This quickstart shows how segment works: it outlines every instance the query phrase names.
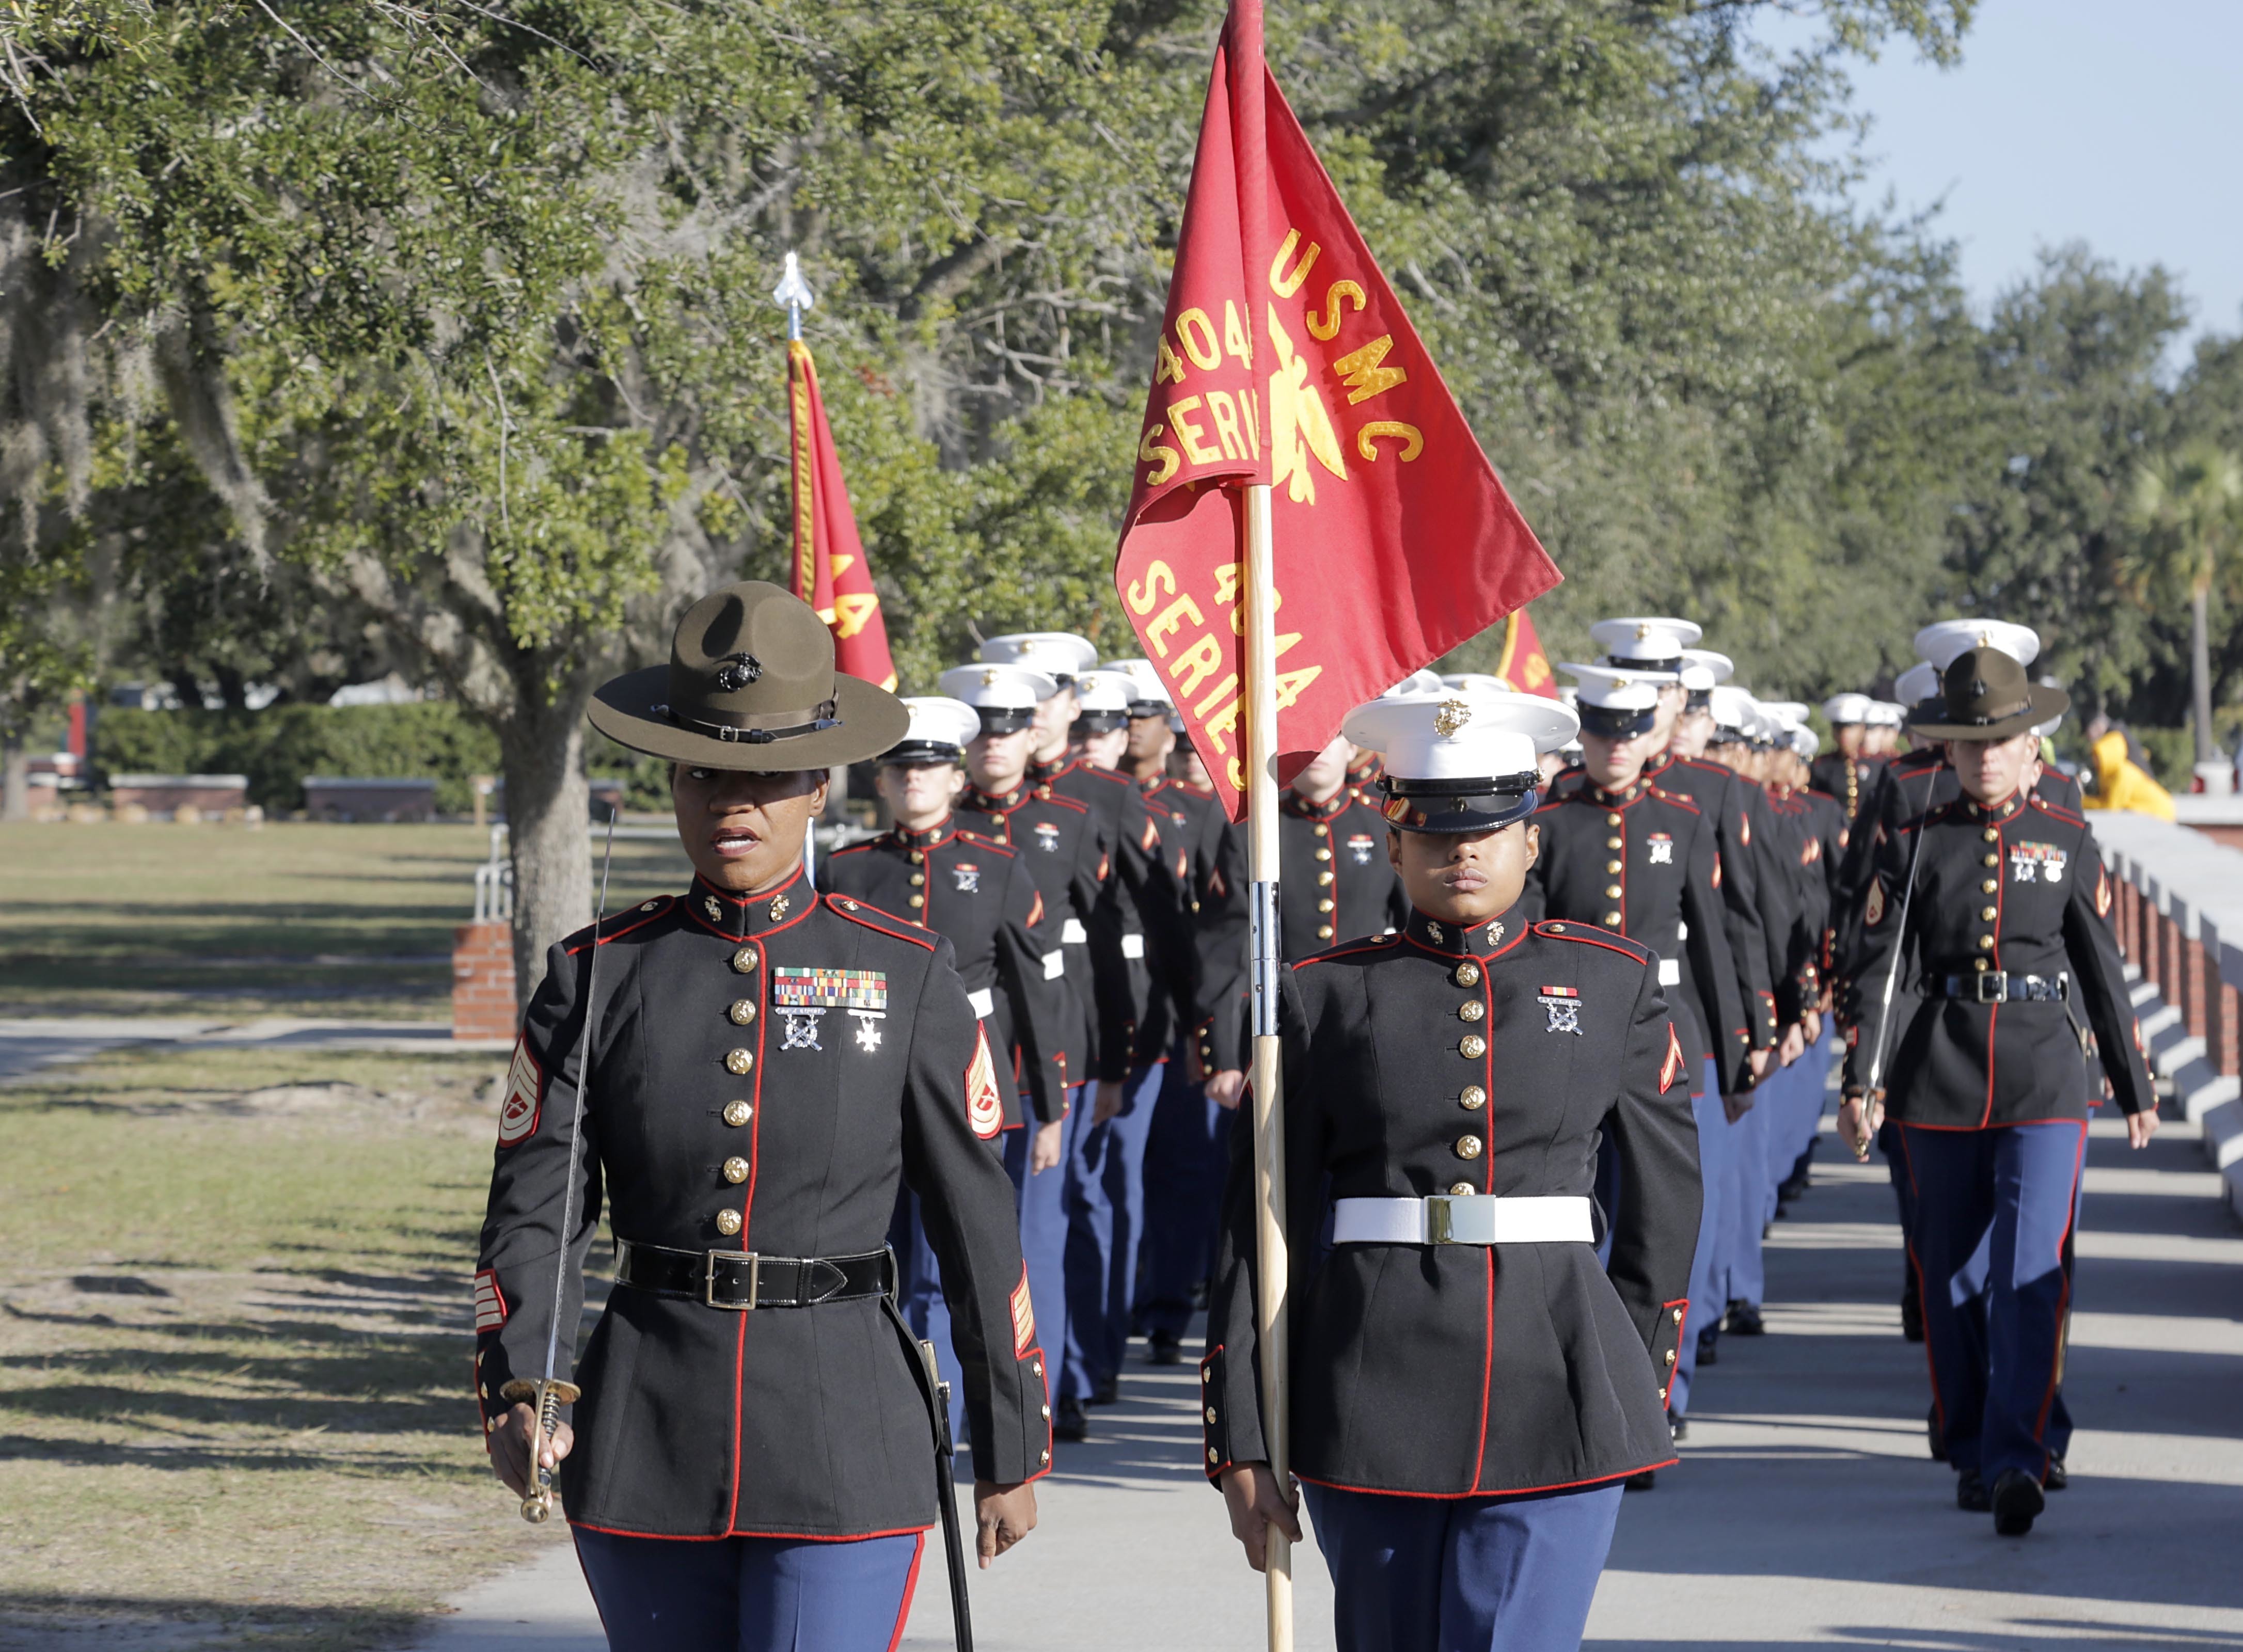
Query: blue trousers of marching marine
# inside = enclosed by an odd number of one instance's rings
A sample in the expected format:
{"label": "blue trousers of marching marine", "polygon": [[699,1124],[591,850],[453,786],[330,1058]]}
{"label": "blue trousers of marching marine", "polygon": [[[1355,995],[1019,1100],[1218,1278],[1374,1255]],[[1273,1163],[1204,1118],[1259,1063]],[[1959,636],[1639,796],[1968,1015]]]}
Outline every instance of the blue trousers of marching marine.
{"label": "blue trousers of marching marine", "polygon": [[1148,1143],[1167,1063],[1136,1068],[1126,1078],[1121,1112],[1103,1124],[1088,1124],[1074,1135],[1066,1166],[1067,1235],[1066,1239],[1067,1337],[1061,1393],[1088,1403],[1101,1383],[1116,1377],[1122,1367],[1145,1225],[1145,1165]]}
{"label": "blue trousers of marching marine", "polygon": [[1724,1164],[1730,1132],[1716,1085],[1714,1064],[1709,1057],[1702,1064],[1699,1085],[1692,1092],[1691,1106],[1697,1128],[1702,1200],[1700,1227],[1692,1265],[1687,1315],[1669,1389],[1668,1408],[1676,1417],[1686,1414],[1694,1373],[1698,1331],[1718,1324],[1725,1306],[1714,1273],[1721,1226]]}
{"label": "blue trousers of marching marine", "polygon": [[694,1541],[625,1536],[575,1527],[577,1554],[613,1652],[890,1652],[899,1642],[919,1568],[926,1534],[913,1533],[840,1541],[741,1537]]}
{"label": "blue trousers of marching marine", "polygon": [[1826,1017],[1819,1038],[1784,1074],[1790,1081],[1784,1092],[1785,1099],[1772,1117],[1768,1141],[1768,1212],[1772,1215],[1775,1185],[1790,1176],[1819,1136],[1821,1121],[1827,1106],[1829,1073],[1837,1045],[1830,1020]]}
{"label": "blue trousers of marching marine", "polygon": [[[1065,1166],[1080,1133],[1088,1129],[1091,1091],[1087,1085],[1068,1089],[1068,1111],[1061,1125],[1062,1150],[1060,1164],[1032,1174],[1028,1160],[1035,1131],[1034,1124],[1004,1134],[1004,1162],[1019,1200],[1021,1245],[1038,1336],[1046,1350],[1067,1346],[1068,1316],[1065,1266],[1068,1228]],[[1051,1403],[1056,1405],[1060,1385],[1047,1360],[1046,1386]]]}
{"label": "blue trousers of marching marine", "polygon": [[[1748,1093],[1749,1111],[1728,1127],[1723,1161],[1722,1216],[1714,1264],[1716,1313],[1731,1301],[1759,1306],[1764,1294],[1764,1271],[1761,1251],[1768,1189],[1766,1169],[1769,1129],[1777,1111],[1784,1106],[1792,1069],[1783,1067]],[[1719,1323],[1717,1319],[1701,1321],[1701,1327]]]}
{"label": "blue trousers of marching marine", "polygon": [[2051,1448],[2047,1433],[2058,1400],[2056,1368],[2070,1286],[2063,1259],[2078,1200],[2078,1187],[2087,1131],[2085,1122],[2057,1121],[1971,1131],[1934,1130],[1902,1124],[1896,1132],[1910,1192],[1910,1260],[1918,1275],[1935,1400],[1950,1465],[1958,1472],[1976,1468],[1988,1482],[2010,1467],[2043,1478]]}
{"label": "blue trousers of marching marine", "polygon": [[1230,1130],[1236,1114],[1206,1099],[1202,1085],[1189,1082],[1182,1042],[1165,1066],[1143,1168],[1147,1210],[1136,1317],[1144,1330],[1182,1337],[1192,1321],[1195,1290],[1211,1275],[1222,1192],[1228,1172]]}
{"label": "blue trousers of marching marine", "polygon": [[1578,1652],[1613,1532],[1623,1491],[1617,1484],[1575,1491],[1500,1498],[1427,1498],[1344,1490],[1303,1483],[1303,1500],[1334,1584],[1337,1652]]}

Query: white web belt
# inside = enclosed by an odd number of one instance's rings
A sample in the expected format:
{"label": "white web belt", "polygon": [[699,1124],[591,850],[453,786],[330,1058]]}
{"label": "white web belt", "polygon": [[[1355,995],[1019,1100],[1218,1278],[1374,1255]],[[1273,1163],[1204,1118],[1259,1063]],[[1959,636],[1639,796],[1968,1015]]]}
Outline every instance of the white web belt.
{"label": "white web belt", "polygon": [[1362,1243],[1485,1245],[1594,1242],[1590,1199],[1578,1196],[1436,1195],[1425,1198],[1344,1198],[1335,1201],[1334,1243]]}
{"label": "white web belt", "polygon": [[1658,978],[1660,984],[1667,987],[1680,985],[1681,973],[1679,960],[1669,958],[1661,958],[1658,966]]}

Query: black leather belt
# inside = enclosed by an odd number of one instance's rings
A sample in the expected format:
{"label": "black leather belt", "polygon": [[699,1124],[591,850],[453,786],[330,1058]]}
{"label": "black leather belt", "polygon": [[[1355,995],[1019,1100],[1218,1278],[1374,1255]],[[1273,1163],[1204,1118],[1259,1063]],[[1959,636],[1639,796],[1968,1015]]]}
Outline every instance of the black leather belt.
{"label": "black leather belt", "polygon": [[890,1293],[895,1277],[894,1259],[889,1250],[839,1258],[791,1258],[731,1251],[689,1251],[616,1239],[616,1283],[662,1295],[692,1299],[711,1307],[735,1311],[809,1306],[827,1303],[877,1298]]}
{"label": "black leather belt", "polygon": [[2052,978],[1996,970],[1989,970],[1968,975],[1937,975],[1926,977],[1918,988],[1924,997],[1996,1004],[2016,1001],[2065,1002],[2069,997],[2069,977],[2062,973]]}

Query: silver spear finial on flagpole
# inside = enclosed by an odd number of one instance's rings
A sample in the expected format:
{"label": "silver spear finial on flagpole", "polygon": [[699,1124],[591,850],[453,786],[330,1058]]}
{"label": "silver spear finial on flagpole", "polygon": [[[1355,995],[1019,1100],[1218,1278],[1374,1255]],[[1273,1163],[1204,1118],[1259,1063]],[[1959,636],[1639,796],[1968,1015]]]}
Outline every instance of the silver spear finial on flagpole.
{"label": "silver spear finial on flagpole", "polygon": [[791,340],[801,338],[801,318],[803,312],[813,307],[816,299],[802,276],[797,252],[791,251],[786,252],[782,279],[772,293],[773,300],[788,310],[788,336]]}

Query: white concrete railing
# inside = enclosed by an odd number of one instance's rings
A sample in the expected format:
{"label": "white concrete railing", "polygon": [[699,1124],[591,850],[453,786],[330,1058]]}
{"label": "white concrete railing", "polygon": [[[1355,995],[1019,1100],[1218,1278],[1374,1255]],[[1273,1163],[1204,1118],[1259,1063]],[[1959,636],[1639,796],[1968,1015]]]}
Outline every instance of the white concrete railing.
{"label": "white concrete railing", "polygon": [[[2243,1217],[2243,1077],[2239,1077],[2239,1020],[2243,1018],[2237,990],[2243,985],[2243,855],[2188,827],[2119,811],[2095,811],[2089,817],[2118,890],[2113,917],[2128,963],[2140,973],[2135,990],[2142,1033],[2158,1077],[2171,1082],[2177,1104],[2202,1130],[2206,1151],[2223,1174],[2229,1205]],[[2188,799],[2233,807],[2236,799]]]}

